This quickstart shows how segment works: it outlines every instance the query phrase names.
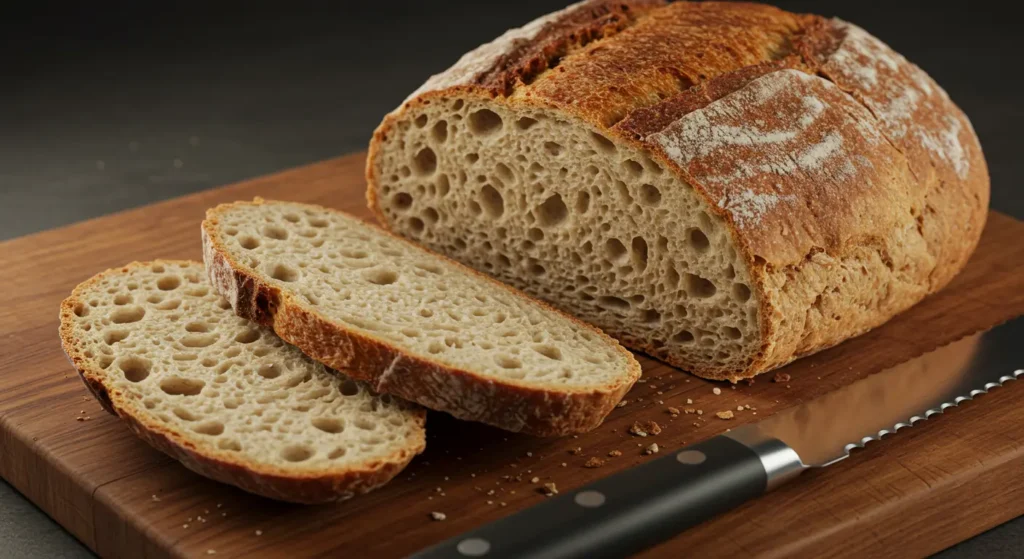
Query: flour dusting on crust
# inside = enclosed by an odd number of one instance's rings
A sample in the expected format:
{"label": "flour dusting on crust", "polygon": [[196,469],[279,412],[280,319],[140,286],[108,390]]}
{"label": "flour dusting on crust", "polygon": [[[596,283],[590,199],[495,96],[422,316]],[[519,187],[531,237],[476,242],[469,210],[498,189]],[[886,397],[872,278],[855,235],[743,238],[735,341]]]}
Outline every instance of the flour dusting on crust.
{"label": "flour dusting on crust", "polygon": [[970,156],[961,143],[974,134],[970,130],[966,138],[961,135],[971,125],[952,115],[949,108],[952,104],[947,93],[921,69],[893,50],[887,45],[858,26],[836,19],[832,25],[846,34],[838,49],[828,57],[823,68],[826,74],[845,89],[849,90],[869,108],[879,121],[878,125],[884,135],[899,146],[925,149],[938,161],[949,166],[960,179],[966,179],[970,171]]}

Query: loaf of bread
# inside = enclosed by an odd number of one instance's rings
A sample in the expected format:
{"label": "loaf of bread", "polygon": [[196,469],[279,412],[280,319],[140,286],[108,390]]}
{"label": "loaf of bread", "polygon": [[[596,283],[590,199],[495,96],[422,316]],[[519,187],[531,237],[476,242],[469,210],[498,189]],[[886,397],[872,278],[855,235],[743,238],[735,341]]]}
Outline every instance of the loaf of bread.
{"label": "loaf of bread", "polygon": [[979,239],[987,213],[990,183],[980,145],[968,119],[926,73],[861,28],[837,19],[793,14],[760,4],[596,0],[579,3],[513,30],[463,56],[456,64],[428,81],[382,121],[371,142],[367,170],[369,205],[386,227],[544,299],[601,328],[629,346],[704,377],[736,381],[779,366],[877,326],[947,284],[964,265]]}
{"label": "loaf of bread", "polygon": [[65,352],[103,408],[124,420],[139,437],[201,475],[271,498],[307,504],[345,499],[386,483],[425,447],[425,410],[387,396],[378,396],[367,386],[331,372],[264,328],[236,316],[208,283],[203,265],[196,262],[156,261],[133,264],[99,274],[78,286],[62,304],[60,334]]}
{"label": "loaf of bread", "polygon": [[600,331],[488,277],[344,213],[317,206],[259,200],[222,205],[209,210],[202,226],[205,264],[212,283],[239,315],[267,326],[309,356],[355,378],[371,382],[378,392],[392,394],[456,416],[530,434],[550,436],[582,432],[597,427],[640,376],[640,365],[629,351]]}

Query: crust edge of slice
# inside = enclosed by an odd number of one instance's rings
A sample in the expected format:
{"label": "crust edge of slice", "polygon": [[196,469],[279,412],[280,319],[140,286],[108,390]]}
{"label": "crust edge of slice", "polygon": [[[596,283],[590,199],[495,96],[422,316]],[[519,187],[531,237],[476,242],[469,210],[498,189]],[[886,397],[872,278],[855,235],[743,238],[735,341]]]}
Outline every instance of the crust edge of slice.
{"label": "crust edge of slice", "polygon": [[[273,329],[278,336],[301,349],[307,355],[358,380],[368,381],[377,392],[390,394],[457,417],[535,436],[560,436],[588,432],[599,426],[641,375],[641,365],[628,350],[602,331],[445,256],[427,251],[432,255],[467,274],[481,279],[517,297],[526,299],[592,332],[628,356],[629,369],[620,381],[594,390],[549,389],[510,382],[502,383],[475,373],[404,353],[400,348],[384,340],[360,333],[304,309],[287,293],[263,281],[232,258],[215,231],[219,225],[219,214],[237,205],[276,203],[257,198],[252,201],[221,204],[208,210],[202,225],[203,253],[209,279],[216,290],[229,301],[238,315]],[[375,225],[363,221],[365,226],[422,251],[426,249]],[[345,213],[337,210],[314,205],[286,202],[320,211]],[[340,355],[358,356],[352,359],[343,359]]]}
{"label": "crust edge of slice", "polygon": [[[144,262],[137,261],[101,272],[77,286],[61,304],[59,333],[63,351],[88,389],[106,411],[122,420],[134,434],[154,448],[169,456],[199,475],[272,499],[303,504],[317,504],[344,500],[377,488],[387,483],[406,467],[411,460],[425,449],[425,429],[418,430],[421,436],[408,448],[383,459],[365,464],[363,468],[345,467],[298,473],[288,473],[269,465],[255,466],[243,460],[232,460],[229,452],[198,447],[181,434],[146,421],[129,400],[114,387],[108,387],[76,344],[73,328],[74,307],[83,293],[106,275],[125,271],[136,266],[147,266],[154,263],[177,264],[199,264],[193,261],[158,259]],[[425,427],[426,411],[417,409],[418,425]]]}

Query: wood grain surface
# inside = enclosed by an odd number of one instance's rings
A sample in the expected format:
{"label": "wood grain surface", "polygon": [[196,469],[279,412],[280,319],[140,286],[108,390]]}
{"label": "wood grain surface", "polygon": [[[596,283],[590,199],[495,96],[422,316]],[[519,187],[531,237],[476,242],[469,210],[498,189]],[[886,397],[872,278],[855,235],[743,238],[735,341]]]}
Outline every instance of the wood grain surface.
{"label": "wood grain surface", "polygon": [[[135,260],[201,257],[199,225],[206,208],[216,203],[259,196],[324,204],[368,217],[363,196],[362,153],[1,243],[0,264],[4,272],[4,304],[0,309],[0,474],[98,554],[108,557],[208,556],[225,557],[398,557],[540,501],[534,476],[566,490],[647,460],[640,448],[656,441],[665,452],[768,415],[960,337],[1024,313],[1024,224],[992,212],[981,244],[966,270],[946,289],[875,331],[784,368],[790,382],[771,382],[771,373],[714,395],[710,383],[641,357],[646,375],[599,429],[577,438],[534,439],[432,413],[428,421],[428,450],[389,486],[346,503],[312,507],[275,503],[199,477],[144,444],[92,400],[61,352],[57,336],[58,304],[77,283],[104,269]],[[784,488],[692,530],[647,553],[644,557],[804,557],[925,556],[1024,513],[1024,382],[1017,382],[860,451],[832,468],[808,473]],[[626,432],[637,421],[657,420],[663,432],[640,440]],[[750,404],[731,421],[717,419],[713,413]],[[672,419],[665,408],[703,410]],[[606,460],[600,468],[582,467],[591,456]],[[432,521],[431,511],[444,512],[446,521]]]}

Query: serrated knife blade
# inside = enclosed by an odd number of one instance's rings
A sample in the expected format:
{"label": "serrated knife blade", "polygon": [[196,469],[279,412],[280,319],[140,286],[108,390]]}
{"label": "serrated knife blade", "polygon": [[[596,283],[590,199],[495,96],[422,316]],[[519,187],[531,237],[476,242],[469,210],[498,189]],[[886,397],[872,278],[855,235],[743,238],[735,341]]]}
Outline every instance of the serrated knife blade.
{"label": "serrated knife blade", "polygon": [[695,525],[758,496],[812,468],[825,467],[848,457],[851,450],[911,425],[1024,375],[1020,346],[1024,340],[1024,317],[1018,317],[983,333],[973,334],[752,424],[747,425],[565,493],[413,555],[417,559],[477,557],[549,559],[627,557],[659,543]]}

